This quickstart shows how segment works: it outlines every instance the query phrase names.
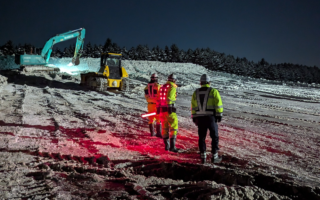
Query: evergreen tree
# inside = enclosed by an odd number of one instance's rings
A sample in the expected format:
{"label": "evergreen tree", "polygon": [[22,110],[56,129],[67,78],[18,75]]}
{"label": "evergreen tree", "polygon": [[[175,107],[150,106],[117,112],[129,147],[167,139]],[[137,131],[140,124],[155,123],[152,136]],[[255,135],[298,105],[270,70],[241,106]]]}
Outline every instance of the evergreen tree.
{"label": "evergreen tree", "polygon": [[21,45],[20,43],[15,47],[15,51],[16,53],[21,55],[24,54],[25,51],[23,45]]}
{"label": "evergreen tree", "polygon": [[2,51],[4,55],[11,55],[15,53],[14,48],[13,42],[10,40],[8,40],[1,48]]}
{"label": "evergreen tree", "polygon": [[186,53],[185,60],[186,58],[186,62],[192,62],[193,58],[193,50],[189,48]]}
{"label": "evergreen tree", "polygon": [[63,55],[63,57],[73,57],[70,55],[72,55],[69,50],[69,48],[64,48]]}
{"label": "evergreen tree", "polygon": [[125,59],[130,60],[129,53],[127,49],[125,48],[127,47],[123,47],[121,50],[121,52],[123,59]]}
{"label": "evergreen tree", "polygon": [[98,46],[95,44],[93,48],[93,57],[95,58],[99,58],[101,54]]}
{"label": "evergreen tree", "polygon": [[53,50],[51,56],[51,57],[55,57],[62,58],[63,56],[63,52],[58,48],[57,48]]}
{"label": "evergreen tree", "polygon": [[69,51],[70,57],[73,57],[74,56],[75,48],[75,44],[73,44],[69,46]]}
{"label": "evergreen tree", "polygon": [[136,50],[133,46],[128,52],[128,57],[133,60],[136,60]]}
{"label": "evergreen tree", "polygon": [[171,47],[171,56],[172,56],[171,60],[172,62],[176,62],[180,61],[179,54],[179,52],[180,54],[179,49],[176,44],[172,44]]}
{"label": "evergreen tree", "polygon": [[90,42],[88,43],[87,43],[84,49],[85,49],[84,56],[88,57],[92,57],[93,51],[93,49]]}
{"label": "evergreen tree", "polygon": [[243,57],[242,60],[243,61],[247,63],[248,61],[246,57]]}
{"label": "evergreen tree", "polygon": [[167,57],[171,56],[171,53],[168,46],[165,46],[165,50],[164,50]]}
{"label": "evergreen tree", "polygon": [[121,50],[119,46],[115,43],[112,44],[113,52],[114,53],[120,53]]}
{"label": "evergreen tree", "polygon": [[136,49],[136,60],[143,60],[144,56],[144,47],[142,45],[138,45]]}
{"label": "evergreen tree", "polygon": [[259,64],[263,66],[268,64],[263,57],[259,63]]}
{"label": "evergreen tree", "polygon": [[30,44],[25,43],[23,47],[24,48],[24,52],[27,54],[30,54],[31,52],[32,45]]}
{"label": "evergreen tree", "polygon": [[166,50],[160,49],[159,56],[159,60],[163,62],[167,62],[167,57],[165,51]]}
{"label": "evergreen tree", "polygon": [[112,42],[110,38],[107,38],[107,39],[103,47],[103,51],[106,52],[107,52],[110,47],[112,47]]}

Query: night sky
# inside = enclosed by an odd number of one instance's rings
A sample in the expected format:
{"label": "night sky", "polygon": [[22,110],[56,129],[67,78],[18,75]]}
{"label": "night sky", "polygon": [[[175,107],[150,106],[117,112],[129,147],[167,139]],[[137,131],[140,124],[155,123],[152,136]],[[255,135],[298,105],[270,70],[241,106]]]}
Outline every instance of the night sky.
{"label": "night sky", "polygon": [[[147,45],[151,48],[158,45],[162,48],[170,46],[174,43],[181,49],[210,48],[216,51],[240,57],[245,57],[249,60],[258,61],[263,58],[270,63],[281,63],[285,62],[320,67],[320,0],[206,0],[131,0],[111,1],[103,0],[99,1],[49,0],[26,0],[22,1],[14,0],[0,0],[0,45],[11,39],[15,45],[29,43],[41,48],[48,39],[56,34],[83,27],[87,30],[85,43],[98,44],[103,44],[108,37],[121,47],[125,46],[128,49],[139,44]],[[75,42],[75,38],[69,42],[61,43],[54,47],[62,48]]]}

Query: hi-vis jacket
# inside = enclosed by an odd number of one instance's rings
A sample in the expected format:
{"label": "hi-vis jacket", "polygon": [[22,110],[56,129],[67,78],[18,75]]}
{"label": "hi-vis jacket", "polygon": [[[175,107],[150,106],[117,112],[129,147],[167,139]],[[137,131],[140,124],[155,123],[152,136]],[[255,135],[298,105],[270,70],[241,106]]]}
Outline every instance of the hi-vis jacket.
{"label": "hi-vis jacket", "polygon": [[208,116],[213,115],[218,116],[222,116],[223,110],[223,106],[221,98],[218,90],[213,88],[210,88],[208,83],[207,85],[202,85],[201,88],[197,89],[193,94],[191,102],[192,116],[192,118],[202,116]]}
{"label": "hi-vis jacket", "polygon": [[147,83],[149,84],[145,87],[144,92],[145,90],[145,99],[146,99],[148,103],[152,103],[156,104],[159,96],[159,90],[161,86],[160,84],[155,82],[156,83]]}
{"label": "hi-vis jacket", "polygon": [[160,89],[160,94],[158,100],[158,102],[160,106],[164,106],[171,105],[175,103],[177,94],[176,91],[177,85],[174,83],[170,81],[167,81]]}

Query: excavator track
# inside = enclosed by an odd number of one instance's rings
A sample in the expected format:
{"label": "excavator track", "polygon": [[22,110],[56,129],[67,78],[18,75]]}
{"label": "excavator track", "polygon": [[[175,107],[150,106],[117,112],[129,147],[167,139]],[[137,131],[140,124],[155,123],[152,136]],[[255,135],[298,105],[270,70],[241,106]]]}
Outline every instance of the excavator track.
{"label": "excavator track", "polygon": [[60,72],[60,69],[58,68],[49,67],[45,66],[38,65],[38,66],[36,65],[32,65],[34,66],[22,66],[20,67],[20,71],[27,73],[42,73],[40,72],[53,73]]}

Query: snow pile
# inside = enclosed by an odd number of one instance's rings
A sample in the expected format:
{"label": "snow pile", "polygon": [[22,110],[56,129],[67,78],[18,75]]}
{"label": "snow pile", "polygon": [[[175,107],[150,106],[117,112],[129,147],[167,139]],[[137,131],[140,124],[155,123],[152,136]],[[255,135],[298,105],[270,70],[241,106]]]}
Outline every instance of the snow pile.
{"label": "snow pile", "polygon": [[[139,80],[144,82],[148,82],[152,73],[158,73],[159,78],[165,80],[171,73],[175,73],[178,77],[188,77],[194,75],[200,76],[203,74],[208,72],[208,70],[202,66],[190,63],[168,63],[156,61],[140,61],[126,60],[122,60],[122,65],[128,73],[130,78]],[[96,72],[100,69],[100,58],[81,58],[79,66],[70,66],[71,58],[51,58],[49,63],[59,67],[62,72],[73,73],[77,73],[85,71]],[[181,80],[178,81],[181,83]]]}
{"label": "snow pile", "polygon": [[1,75],[0,76],[0,88],[2,85],[6,85],[7,84],[7,80],[8,78]]}
{"label": "snow pile", "polygon": [[[237,80],[243,80],[244,82],[251,81],[268,84],[298,86],[319,88],[320,84],[316,83],[302,83],[298,81],[272,80],[261,78],[253,78],[253,77],[237,75],[224,72],[210,70],[201,65],[190,63],[178,63],[154,61],[134,60],[122,60],[122,66],[124,66],[129,75],[130,79],[138,80],[144,82],[149,82],[151,74],[158,73],[159,79],[161,83],[165,82],[168,76],[172,73],[176,74],[178,78],[179,91],[191,91],[198,87],[199,79],[202,74],[207,74],[215,79],[219,79],[222,77],[227,77],[232,79],[232,84],[220,89],[232,89],[236,90],[241,89],[249,89],[240,81],[238,84]],[[74,75],[78,75],[83,72],[97,72],[100,67],[100,58],[80,58],[80,65],[74,66],[71,64],[72,58],[59,58],[51,57],[49,61],[49,65],[60,68],[60,72],[65,72]],[[0,56],[0,70],[18,69],[20,65],[16,65],[14,61],[14,56]],[[257,73],[260,69],[256,69]]]}
{"label": "snow pile", "polygon": [[144,78],[148,80],[149,81],[151,74],[156,73],[158,73],[159,78],[162,79],[167,79],[168,76],[173,73],[177,75],[179,80],[179,77],[187,77],[193,75],[197,75],[201,76],[202,74],[207,73],[207,70],[203,67],[202,66],[190,63],[167,63],[156,61],[141,61],[123,60],[122,64],[131,76],[130,78]]}
{"label": "snow pile", "polygon": [[[213,73],[212,71],[208,71],[205,67],[195,64],[189,63],[174,63],[154,61],[145,61],[123,60],[122,63],[129,75],[130,79],[135,79],[144,82],[149,82],[151,74],[158,73],[159,78],[161,82],[165,82],[170,74],[173,73],[177,75],[180,86],[179,90],[192,90],[198,86],[199,79],[202,74],[207,73]],[[49,64],[59,68],[61,72],[64,72],[75,75],[80,73],[89,71],[92,72],[97,72],[100,67],[100,58],[81,58],[79,65],[75,66],[71,65],[72,58],[55,58],[51,57],[49,61]],[[14,63],[14,56],[7,56],[5,57],[1,57],[0,62],[0,70],[16,69],[20,67]]]}

